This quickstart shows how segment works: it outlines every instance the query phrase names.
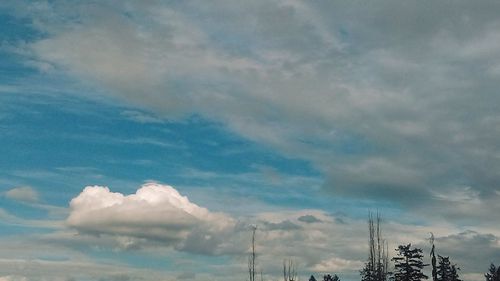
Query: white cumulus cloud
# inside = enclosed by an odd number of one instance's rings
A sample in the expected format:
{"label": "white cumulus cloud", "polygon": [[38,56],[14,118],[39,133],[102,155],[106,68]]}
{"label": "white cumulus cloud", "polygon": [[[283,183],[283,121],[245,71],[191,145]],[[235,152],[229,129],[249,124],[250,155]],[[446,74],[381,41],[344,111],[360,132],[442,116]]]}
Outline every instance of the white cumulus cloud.
{"label": "white cumulus cloud", "polygon": [[[221,242],[220,237],[233,227],[234,223],[232,218],[225,214],[212,212],[189,201],[187,197],[183,196],[171,186],[154,183],[146,183],[134,194],[128,195],[112,192],[108,187],[98,186],[88,186],[76,197],[70,201],[70,214],[67,220],[67,224],[81,233],[113,236],[127,248],[136,246],[144,242],[154,242],[165,243],[178,249],[193,252],[212,254],[218,251],[217,247]],[[187,243],[187,241],[196,241],[196,243]]]}

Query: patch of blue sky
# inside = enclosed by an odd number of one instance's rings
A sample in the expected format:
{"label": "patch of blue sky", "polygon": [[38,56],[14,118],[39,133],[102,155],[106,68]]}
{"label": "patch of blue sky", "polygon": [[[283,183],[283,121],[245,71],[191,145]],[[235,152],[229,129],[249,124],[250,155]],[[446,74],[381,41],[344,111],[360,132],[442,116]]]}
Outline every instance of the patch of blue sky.
{"label": "patch of blue sky", "polygon": [[338,34],[339,34],[341,39],[343,40],[341,41],[346,41],[350,38],[350,34],[348,30],[347,29],[347,28],[340,26],[342,27],[338,28]]}
{"label": "patch of blue sky", "polygon": [[59,262],[66,261],[70,261],[70,258],[66,256],[56,255],[45,254],[38,257],[37,258],[41,260],[50,261]]}
{"label": "patch of blue sky", "polygon": [[4,84],[7,82],[18,79],[19,76],[25,76],[31,74],[36,73],[35,69],[27,66],[23,61],[22,47],[26,43],[32,42],[42,37],[40,32],[33,28],[31,20],[15,17],[1,10],[0,6],[0,26],[3,26],[0,30],[0,84]]}
{"label": "patch of blue sky", "polygon": [[0,38],[2,42],[12,42],[12,43],[21,41],[25,42],[29,42],[34,41],[41,38],[43,34],[36,30],[33,26],[32,20],[27,18],[17,17],[13,16],[12,14],[5,11],[0,10],[0,24],[2,28],[0,32]]}
{"label": "patch of blue sky", "polygon": [[[184,122],[170,122],[145,124],[124,118],[122,112],[129,109],[101,104],[75,96],[74,100],[52,96],[33,96],[21,100],[17,94],[5,94],[0,97],[3,107],[1,112],[9,117],[0,121],[7,133],[0,141],[4,156],[0,161],[0,166],[4,173],[15,171],[14,176],[28,179],[25,184],[38,184],[43,182],[43,173],[38,177],[35,171],[47,171],[51,173],[67,173],[73,167],[91,167],[96,173],[114,178],[125,179],[136,182],[152,179],[172,184],[181,184],[200,183],[179,175],[187,169],[194,169],[219,173],[234,174],[254,171],[256,166],[270,166],[282,173],[298,175],[318,175],[305,161],[285,158],[270,150],[235,136],[218,125],[199,118],[192,118]],[[81,189],[83,185],[74,188]]]}
{"label": "patch of blue sky", "polygon": [[13,200],[7,198],[2,196],[0,199],[0,204],[1,208],[8,210],[9,214],[22,219],[42,219],[46,217],[48,212],[30,204]]}
{"label": "patch of blue sky", "polygon": [[9,223],[2,221],[0,221],[0,227],[3,231],[0,231],[0,237],[4,237],[20,235],[29,234],[33,233],[33,229],[22,225],[15,224]]}
{"label": "patch of blue sky", "polygon": [[13,239],[18,238],[22,235],[30,235],[35,233],[38,235],[53,233],[54,229],[50,227],[42,227],[19,223],[6,222],[0,220],[0,237],[7,238],[11,237]]}
{"label": "patch of blue sky", "polygon": [[82,247],[77,250],[89,256],[94,260],[106,263],[107,262],[112,261],[120,264],[131,265],[135,268],[145,268],[153,270],[164,270],[168,271],[177,269],[176,263],[176,255],[172,255],[171,251],[165,250],[165,254],[161,255],[156,255],[149,252],[143,252],[139,250],[119,250],[109,251],[94,247]]}
{"label": "patch of blue sky", "polygon": [[94,247],[83,247],[78,249],[80,251],[91,257],[95,260],[105,262],[113,261],[122,264],[130,265],[136,268],[143,268],[152,270],[167,271],[175,271],[192,270],[192,268],[196,268],[201,272],[207,272],[211,271],[211,268],[218,265],[227,265],[234,257],[229,255],[217,256],[211,256],[195,254],[184,252],[175,252],[165,249],[164,253],[160,252],[152,253],[147,251],[143,251],[139,249],[131,250],[120,250],[110,251],[104,250]]}
{"label": "patch of blue sky", "polygon": [[[189,266],[197,265],[195,266],[200,268],[200,272],[207,271],[211,267],[218,266],[223,266],[227,264],[236,257],[229,255],[208,256],[200,255],[184,252],[178,252],[176,258],[179,266],[185,265],[184,268],[189,268]],[[207,258],[211,262],[207,264]]]}
{"label": "patch of blue sky", "polygon": [[32,74],[36,72],[33,68],[29,67],[23,63],[19,63],[21,56],[17,54],[13,53],[13,50],[6,50],[12,48],[4,43],[0,47],[0,85],[4,86],[5,85],[13,84],[19,80],[19,76],[26,76]]}

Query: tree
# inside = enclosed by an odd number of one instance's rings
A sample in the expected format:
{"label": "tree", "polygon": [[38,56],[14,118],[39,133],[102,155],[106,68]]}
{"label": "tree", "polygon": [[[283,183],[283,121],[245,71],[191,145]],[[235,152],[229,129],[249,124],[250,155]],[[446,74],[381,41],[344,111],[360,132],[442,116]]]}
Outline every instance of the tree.
{"label": "tree", "polygon": [[283,275],[284,281],[297,281],[297,276],[296,265],[294,261],[290,259],[288,260],[285,259],[283,262]]}
{"label": "tree", "polygon": [[316,279],[312,274],[309,279],[309,281],[318,281]]}
{"label": "tree", "polygon": [[381,219],[379,214],[377,213],[375,220],[373,214],[369,213],[368,223],[369,235],[369,256],[368,260],[365,264],[365,266],[360,272],[362,277],[362,281],[386,281],[388,274],[388,255],[387,245],[386,241],[382,238],[380,225]]}
{"label": "tree", "polygon": [[440,281],[449,281],[451,278],[451,264],[449,260],[449,257],[445,257],[438,255],[438,259],[439,261],[437,267],[437,280]]}
{"label": "tree", "polygon": [[335,273],[333,276],[329,274],[327,274],[323,276],[323,281],[340,281],[340,279]]}
{"label": "tree", "polygon": [[432,273],[433,281],[437,281],[437,273],[436,258],[435,253],[434,236],[432,232],[430,234],[431,236],[429,240],[432,247],[431,249],[430,256],[431,257]]}
{"label": "tree", "polygon": [[500,281],[500,265],[497,269],[496,267],[492,262],[489,269],[489,272],[485,274],[486,281]]}
{"label": "tree", "polygon": [[459,270],[461,269],[455,266],[457,265],[452,265],[451,268],[451,281],[461,281],[463,280],[459,279],[458,270]]}
{"label": "tree", "polygon": [[423,268],[428,265],[423,263],[422,259],[423,257],[421,249],[411,247],[411,243],[407,245],[401,245],[395,250],[398,252],[396,257],[391,258],[395,264],[395,271],[392,278],[395,281],[419,281],[423,279],[428,279],[428,276],[421,272]]}
{"label": "tree", "polygon": [[[255,281],[255,276],[256,270],[255,265],[256,267],[256,257],[255,242],[255,238],[257,227],[258,226],[252,226],[252,232],[251,249],[251,253],[249,254],[248,261],[248,267],[249,277],[249,281]],[[262,274],[261,272],[261,276],[262,278]]]}
{"label": "tree", "polygon": [[437,270],[437,281],[462,281],[459,279],[458,270],[460,270],[461,269],[457,267],[456,264],[451,264],[449,257],[445,257],[438,255],[439,265],[438,263]]}

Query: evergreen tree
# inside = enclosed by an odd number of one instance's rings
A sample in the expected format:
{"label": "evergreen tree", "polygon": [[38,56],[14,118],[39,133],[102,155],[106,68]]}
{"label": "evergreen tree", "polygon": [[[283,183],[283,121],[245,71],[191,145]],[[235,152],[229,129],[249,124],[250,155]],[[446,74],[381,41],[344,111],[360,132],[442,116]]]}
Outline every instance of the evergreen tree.
{"label": "evergreen tree", "polygon": [[423,257],[422,250],[417,248],[411,248],[411,244],[406,245],[401,245],[395,250],[398,251],[397,256],[392,258],[395,264],[395,271],[392,277],[393,281],[419,281],[423,279],[429,279],[422,271],[423,268],[428,265],[423,263],[422,259]]}
{"label": "evergreen tree", "polygon": [[455,264],[451,264],[449,257],[445,257],[438,255],[439,265],[438,263],[437,270],[437,281],[461,281],[458,274],[458,270],[460,270]]}
{"label": "evergreen tree", "polygon": [[361,271],[360,269],[361,278],[361,281],[376,281],[375,277],[376,275],[370,262],[369,260],[368,262],[366,262],[364,267]]}
{"label": "evergreen tree", "polygon": [[486,281],[500,281],[500,265],[497,269],[493,263],[491,263],[489,270],[489,272],[485,274]]}
{"label": "evergreen tree", "polygon": [[459,276],[457,271],[461,269],[455,266],[457,265],[452,265],[451,268],[451,281],[461,281],[463,280],[459,279]]}
{"label": "evergreen tree", "polygon": [[340,279],[335,273],[333,276],[329,274],[327,274],[323,276],[323,281],[340,281]]}
{"label": "evergreen tree", "polygon": [[437,275],[437,281],[450,281],[451,279],[451,264],[449,260],[449,257],[445,257],[438,255]]}
{"label": "evergreen tree", "polygon": [[309,279],[309,281],[318,281],[316,279],[312,274]]}

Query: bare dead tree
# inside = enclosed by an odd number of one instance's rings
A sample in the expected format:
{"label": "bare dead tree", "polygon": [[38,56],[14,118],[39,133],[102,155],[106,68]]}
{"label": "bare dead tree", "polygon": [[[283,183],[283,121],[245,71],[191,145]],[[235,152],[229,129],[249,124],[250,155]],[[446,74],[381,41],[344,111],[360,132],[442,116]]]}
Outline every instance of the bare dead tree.
{"label": "bare dead tree", "polygon": [[381,227],[381,219],[379,214],[377,213],[375,218],[370,211],[368,218],[369,239],[368,243],[369,245],[369,255],[368,260],[365,266],[361,272],[363,281],[386,281],[388,274],[388,265],[389,261],[388,256],[388,249],[387,242],[382,238]]}
{"label": "bare dead tree", "polygon": [[434,239],[434,235],[431,231],[429,241],[431,245],[431,249],[430,256],[431,257],[432,273],[433,281],[437,281],[437,269],[435,251]]}
{"label": "bare dead tree", "polygon": [[[251,249],[251,253],[249,254],[248,261],[248,265],[249,281],[255,281],[256,265],[256,258],[255,239],[257,227],[258,226],[252,225],[252,232]],[[262,271],[261,273],[261,280],[262,278]]]}
{"label": "bare dead tree", "polygon": [[296,264],[292,259],[286,260],[286,258],[283,262],[283,275],[284,281],[297,281],[297,271]]}
{"label": "bare dead tree", "polygon": [[369,231],[369,260],[368,267],[371,273],[374,274],[375,272],[376,259],[375,256],[375,241],[374,237],[375,235],[374,228],[374,224],[373,217],[372,213],[369,213],[368,225]]}

